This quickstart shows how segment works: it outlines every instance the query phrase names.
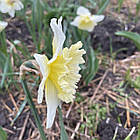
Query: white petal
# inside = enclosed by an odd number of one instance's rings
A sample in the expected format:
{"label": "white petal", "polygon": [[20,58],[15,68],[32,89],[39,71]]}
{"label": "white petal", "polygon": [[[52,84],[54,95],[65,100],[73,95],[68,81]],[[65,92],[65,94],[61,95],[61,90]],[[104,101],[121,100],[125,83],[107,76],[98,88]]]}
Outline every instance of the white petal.
{"label": "white petal", "polygon": [[39,105],[41,102],[42,104],[44,92],[44,88],[46,81],[47,77],[43,77],[43,78],[39,86],[38,93],[37,101]]}
{"label": "white petal", "polygon": [[60,101],[57,96],[57,90],[55,86],[52,82],[52,81],[48,79],[47,83],[47,87],[45,89],[45,96],[46,94],[45,98],[46,96],[47,110],[47,124],[46,128],[48,128],[52,127],[54,120],[56,112],[56,110],[58,106],[60,103]]}
{"label": "white petal", "polygon": [[7,13],[12,17],[14,17],[16,9],[17,10],[21,10],[24,6],[23,5],[19,0],[13,1],[13,4],[8,4],[10,3],[6,0],[4,0],[0,2],[0,11],[3,13]]}
{"label": "white petal", "polygon": [[40,68],[41,72],[43,76],[43,77],[47,77],[49,72],[49,69],[47,65],[48,62],[48,58],[44,55],[38,54],[34,54],[34,56]]}
{"label": "white petal", "polygon": [[12,10],[8,11],[9,15],[13,18],[15,15],[15,10],[14,9],[10,9]]}
{"label": "white petal", "polygon": [[61,25],[62,19],[62,15],[58,20],[58,26],[62,31],[62,23]]}
{"label": "white petal", "polygon": [[93,15],[92,18],[93,21],[97,23],[97,22],[101,22],[104,18],[106,16],[102,15]]}
{"label": "white petal", "polygon": [[3,13],[7,13],[9,9],[9,6],[6,5],[5,2],[0,2],[0,11]]}
{"label": "white petal", "polygon": [[47,65],[48,61],[47,57],[45,55],[35,54],[34,55],[34,56],[40,68],[41,72],[43,76],[43,78],[39,86],[38,93],[38,99],[37,100],[39,104],[42,103],[43,97],[44,91],[43,93],[45,83],[49,73],[49,69]]}
{"label": "white petal", "polygon": [[92,32],[95,26],[90,27],[92,28],[90,28],[85,29],[89,32]]}
{"label": "white petal", "polygon": [[8,23],[3,21],[0,21],[0,33],[8,24]]}
{"label": "white petal", "polygon": [[82,6],[80,6],[77,10],[77,15],[91,15],[90,11],[86,8]]}
{"label": "white petal", "polygon": [[19,1],[15,3],[14,6],[15,11],[16,10],[20,10],[24,8],[24,5]]}
{"label": "white petal", "polygon": [[65,35],[62,30],[62,25],[61,24],[62,20],[62,16],[58,21],[58,25],[56,21],[58,20],[55,18],[51,19],[51,21],[50,25],[52,29],[54,34],[53,43],[53,58],[48,62],[50,63],[54,61],[62,50],[63,45],[66,37],[65,36]]}
{"label": "white petal", "polygon": [[75,20],[71,22],[71,25],[78,27],[80,19],[80,16],[78,16],[74,19]]}

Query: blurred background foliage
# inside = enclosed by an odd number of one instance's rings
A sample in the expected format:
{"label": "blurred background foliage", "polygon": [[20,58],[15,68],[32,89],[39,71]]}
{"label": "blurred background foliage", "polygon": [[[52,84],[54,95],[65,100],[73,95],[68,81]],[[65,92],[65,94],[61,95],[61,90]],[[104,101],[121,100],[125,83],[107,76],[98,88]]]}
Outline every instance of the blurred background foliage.
{"label": "blurred background foliage", "polygon": [[[85,57],[86,63],[85,65],[81,65],[82,70],[81,72],[86,85],[87,84],[93,79],[93,78],[98,69],[98,61],[96,57],[96,53],[94,51],[91,46],[91,38],[90,33],[80,30],[77,28],[71,26],[70,23],[76,15],[76,11],[78,7],[82,5],[86,7],[90,10],[95,12],[101,15],[106,8],[109,3],[109,0],[99,0],[101,1],[93,0],[85,0],[79,1],[69,0],[62,0],[64,1],[58,0],[57,2],[53,0],[49,1],[43,0],[28,0],[30,1],[23,0],[24,8],[24,9],[18,12],[17,12],[16,16],[19,20],[23,20],[27,27],[33,41],[33,52],[30,51],[25,42],[15,43],[14,40],[10,40],[10,44],[7,39],[5,31],[3,31],[0,35],[0,57],[1,81],[0,88],[7,87],[12,83],[16,83],[18,82],[17,78],[13,78],[13,76],[20,74],[16,72],[14,72],[13,66],[11,62],[11,58],[14,63],[14,67],[15,66],[19,67],[23,62],[24,61],[29,59],[33,59],[32,54],[33,53],[37,52],[38,53],[42,53],[46,54],[48,58],[52,58],[52,39],[53,37],[52,32],[49,25],[50,24],[50,20],[54,17],[59,18],[61,15],[63,18],[63,28],[66,35],[66,40],[64,46],[65,47],[70,47],[70,45],[75,43],[80,40],[81,40],[83,44],[83,48],[85,49],[87,53]],[[2,14],[1,15],[1,19],[5,19],[9,17]],[[17,53],[13,50],[17,50],[20,51],[20,54]],[[21,59],[21,55],[23,55],[25,59]],[[26,33],[25,36],[26,38]]]}

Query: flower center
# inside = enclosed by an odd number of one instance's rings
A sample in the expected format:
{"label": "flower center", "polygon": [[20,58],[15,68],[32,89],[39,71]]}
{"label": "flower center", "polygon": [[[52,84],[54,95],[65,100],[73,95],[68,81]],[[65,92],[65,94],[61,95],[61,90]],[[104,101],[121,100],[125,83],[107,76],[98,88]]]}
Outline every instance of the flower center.
{"label": "flower center", "polygon": [[79,24],[79,28],[83,28],[89,26],[93,25],[92,24],[92,22],[89,16],[87,15],[81,15],[80,18]]}
{"label": "flower center", "polygon": [[7,4],[11,5],[12,6],[15,2],[15,0],[6,0]]}
{"label": "flower center", "polygon": [[66,71],[67,71],[65,67],[66,61],[63,57],[62,55],[60,56],[58,56],[56,60],[52,63],[50,65],[50,73],[48,77],[51,81],[52,80],[55,85],[57,89],[60,88],[59,81],[59,77],[66,73]]}
{"label": "flower center", "polygon": [[90,22],[91,22],[90,17],[86,15],[81,15],[80,18],[80,24],[86,24]]}

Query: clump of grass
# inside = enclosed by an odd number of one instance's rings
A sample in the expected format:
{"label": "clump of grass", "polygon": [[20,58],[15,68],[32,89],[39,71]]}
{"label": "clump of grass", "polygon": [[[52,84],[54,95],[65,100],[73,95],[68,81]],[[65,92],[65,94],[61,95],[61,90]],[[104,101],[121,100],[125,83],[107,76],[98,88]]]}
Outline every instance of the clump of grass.
{"label": "clump of grass", "polygon": [[88,134],[91,136],[95,136],[97,128],[97,126],[100,120],[102,120],[106,118],[106,114],[107,112],[106,107],[101,106],[98,104],[94,104],[90,106],[89,107],[87,113],[85,111],[84,116],[85,123],[83,123],[80,127],[81,134],[82,133],[84,133],[86,127],[88,130]]}
{"label": "clump of grass", "polygon": [[127,83],[128,81],[128,84],[132,87],[139,89],[140,89],[140,76],[137,76],[136,79],[133,79],[130,74],[130,68],[126,73],[125,79]]}
{"label": "clump of grass", "polygon": [[7,136],[8,137],[6,132],[5,132],[1,126],[0,127],[0,140],[7,140]]}

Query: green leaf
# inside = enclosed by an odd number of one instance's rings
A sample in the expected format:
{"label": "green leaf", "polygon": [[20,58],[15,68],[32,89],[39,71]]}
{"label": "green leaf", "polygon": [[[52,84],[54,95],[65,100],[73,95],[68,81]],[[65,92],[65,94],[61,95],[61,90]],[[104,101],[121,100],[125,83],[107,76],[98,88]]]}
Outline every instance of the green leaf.
{"label": "green leaf", "polygon": [[9,57],[7,57],[4,68],[3,73],[2,80],[1,81],[0,88],[3,88],[4,83],[6,76],[7,71],[8,73],[9,63]]}
{"label": "green leaf", "polygon": [[135,80],[133,79],[132,78],[130,74],[130,69],[128,69],[125,76],[125,80],[127,81],[130,86],[135,88],[140,89],[140,76],[137,76]]}
{"label": "green leaf", "polygon": [[7,49],[6,40],[6,36],[5,31],[2,31],[0,34],[0,41],[1,47],[0,45],[0,50],[6,57],[7,55]]}
{"label": "green leaf", "polygon": [[7,133],[3,130],[1,126],[0,127],[0,140],[7,140]]}
{"label": "green leaf", "polygon": [[66,8],[65,7],[67,3],[67,0],[64,0],[60,2],[60,6],[58,7],[62,8]]}
{"label": "green leaf", "polygon": [[31,93],[29,91],[27,84],[25,80],[21,79],[21,83],[23,88],[26,95],[26,96],[28,103],[29,104],[33,114],[36,124],[39,130],[40,134],[42,140],[47,140],[47,139],[43,130],[43,128],[42,128],[40,119],[36,109],[34,103],[33,104]]}
{"label": "green leaf", "polygon": [[116,32],[115,35],[122,36],[132,40],[138,49],[139,51],[140,49],[140,35],[138,33],[125,31],[118,31],[120,32]]}
{"label": "green leaf", "polygon": [[0,69],[3,69],[5,64],[6,59],[7,55],[6,57],[5,54],[1,51],[0,52]]}
{"label": "green leaf", "polygon": [[134,87],[140,89],[140,76],[137,76],[136,79],[135,78],[133,85],[134,83]]}
{"label": "green leaf", "polygon": [[16,116],[11,123],[12,126],[14,123],[20,115],[22,112],[27,102],[27,101],[26,97],[25,99],[20,107],[18,112],[17,112]]}
{"label": "green leaf", "polygon": [[68,140],[68,136],[64,126],[62,114],[62,112],[60,108],[61,107],[58,107],[59,117],[60,130],[61,128],[60,132],[61,130],[60,134],[61,132],[60,136],[60,140]]}
{"label": "green leaf", "polygon": [[98,60],[95,55],[93,48],[90,47],[89,49],[88,60],[88,67],[86,71],[86,76],[85,74],[84,80],[86,84],[86,85],[92,80],[96,73],[98,69]]}
{"label": "green leaf", "polygon": [[118,3],[118,12],[119,14],[122,7],[124,0],[119,0]]}
{"label": "green leaf", "polygon": [[138,123],[138,132],[137,139],[135,140],[140,140],[140,123]]}
{"label": "green leaf", "polygon": [[107,7],[110,1],[111,0],[106,0],[102,6],[97,13],[98,14],[102,14],[103,12]]}
{"label": "green leaf", "polygon": [[27,46],[22,42],[22,46],[19,46],[14,44],[17,50],[19,50],[26,58],[30,58],[30,54],[28,48],[29,47],[25,47]]}

